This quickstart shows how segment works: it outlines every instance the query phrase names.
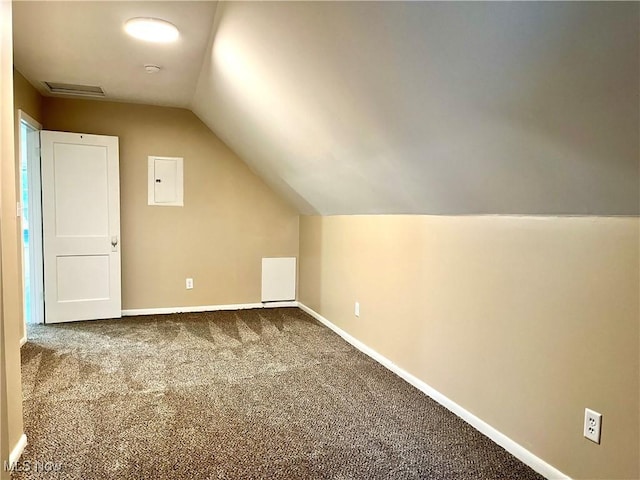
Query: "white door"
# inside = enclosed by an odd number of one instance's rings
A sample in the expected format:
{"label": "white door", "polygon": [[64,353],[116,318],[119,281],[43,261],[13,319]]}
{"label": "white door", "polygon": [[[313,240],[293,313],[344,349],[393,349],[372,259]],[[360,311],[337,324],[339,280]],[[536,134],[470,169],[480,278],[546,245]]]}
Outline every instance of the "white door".
{"label": "white door", "polygon": [[45,307],[45,323],[53,323],[83,320],[121,317],[120,234],[118,137],[47,131],[41,131],[41,140]]}

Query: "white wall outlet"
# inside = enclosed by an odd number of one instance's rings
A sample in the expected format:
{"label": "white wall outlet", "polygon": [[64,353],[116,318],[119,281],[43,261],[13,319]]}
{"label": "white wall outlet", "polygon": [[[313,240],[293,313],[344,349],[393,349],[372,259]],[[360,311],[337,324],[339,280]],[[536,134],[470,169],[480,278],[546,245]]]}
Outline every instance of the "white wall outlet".
{"label": "white wall outlet", "polygon": [[360,316],[360,303],[356,301],[355,303],[354,312],[355,316],[358,317]]}
{"label": "white wall outlet", "polygon": [[602,418],[602,414],[596,412],[587,408],[585,409],[584,426],[584,437],[600,445],[601,432]]}
{"label": "white wall outlet", "polygon": [[193,289],[194,287],[194,285],[193,278],[186,278],[186,289]]}

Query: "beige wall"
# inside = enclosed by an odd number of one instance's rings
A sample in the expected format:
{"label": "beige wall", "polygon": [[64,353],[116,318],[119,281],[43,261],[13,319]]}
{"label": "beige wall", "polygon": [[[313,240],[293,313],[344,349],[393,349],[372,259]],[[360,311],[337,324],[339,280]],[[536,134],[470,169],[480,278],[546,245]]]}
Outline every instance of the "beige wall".
{"label": "beige wall", "polygon": [[[639,218],[453,217],[413,216],[342,216],[334,217],[300,217],[300,301],[563,472],[574,478],[639,478],[639,437],[639,226]],[[603,413],[602,444],[597,446],[582,437],[582,424],[585,406]],[[354,301],[361,302],[361,317],[354,317]]]}
{"label": "beige wall", "polygon": [[16,196],[14,144],[14,123],[11,18],[11,2],[1,0],[0,5],[0,187],[0,242],[1,302],[0,327],[2,331],[0,338],[0,371],[2,371],[2,386],[0,390],[0,434],[2,461],[6,459],[9,452],[15,447],[23,432],[19,342],[21,327],[21,273],[18,252],[18,220],[16,216]]}
{"label": "beige wall", "polygon": [[[277,196],[190,111],[183,109],[94,101],[44,98],[44,129],[119,136],[120,162],[123,309],[130,309],[247,303],[260,302],[261,276],[261,258],[267,256],[298,256],[298,213]],[[147,159],[149,155],[184,157],[184,208],[147,206]],[[194,290],[185,290],[186,277],[194,278]]]}
{"label": "beige wall", "polygon": [[16,111],[16,119],[17,117],[17,111],[21,109],[37,121],[42,123],[42,118],[43,98],[40,94],[28,81],[20,72],[14,69],[13,71],[14,93],[14,107]]}

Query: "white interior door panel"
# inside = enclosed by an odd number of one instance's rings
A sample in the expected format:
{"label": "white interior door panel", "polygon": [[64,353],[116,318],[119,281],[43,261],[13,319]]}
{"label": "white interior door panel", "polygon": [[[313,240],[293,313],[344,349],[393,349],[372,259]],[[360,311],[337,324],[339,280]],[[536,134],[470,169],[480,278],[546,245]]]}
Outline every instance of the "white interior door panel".
{"label": "white interior door panel", "polygon": [[92,319],[117,318],[121,317],[119,174],[118,137],[59,132],[41,131],[45,301],[45,323],[53,323]]}

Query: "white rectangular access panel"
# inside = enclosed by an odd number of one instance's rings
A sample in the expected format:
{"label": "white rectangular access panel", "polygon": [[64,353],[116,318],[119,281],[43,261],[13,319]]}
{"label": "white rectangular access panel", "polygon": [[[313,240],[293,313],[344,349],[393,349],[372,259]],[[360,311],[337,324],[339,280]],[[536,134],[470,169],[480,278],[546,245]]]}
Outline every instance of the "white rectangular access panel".
{"label": "white rectangular access panel", "polygon": [[179,157],[170,157],[148,156],[148,205],[171,206],[183,206],[183,158]]}
{"label": "white rectangular access panel", "polygon": [[296,257],[281,257],[279,258],[262,258],[262,302],[281,301],[293,301],[296,297]]}
{"label": "white rectangular access panel", "polygon": [[118,137],[60,132],[42,131],[41,135],[45,309],[45,323],[53,323],[104,318],[119,318],[121,314],[121,278]]}

